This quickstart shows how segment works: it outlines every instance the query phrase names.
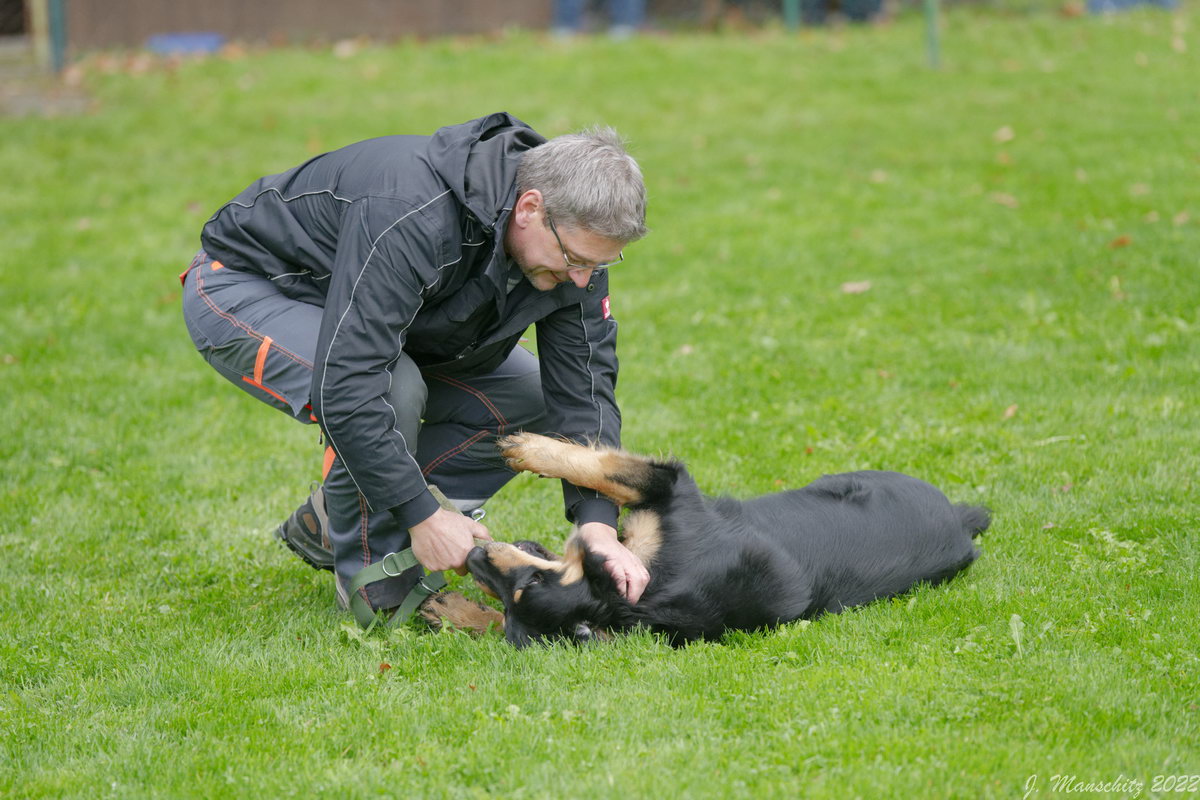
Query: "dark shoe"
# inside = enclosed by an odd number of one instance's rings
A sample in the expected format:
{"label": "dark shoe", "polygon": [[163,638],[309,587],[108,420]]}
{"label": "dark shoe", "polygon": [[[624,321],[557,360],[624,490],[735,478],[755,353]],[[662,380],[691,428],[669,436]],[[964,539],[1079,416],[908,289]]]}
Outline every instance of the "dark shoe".
{"label": "dark shoe", "polygon": [[328,519],[325,508],[323,489],[319,484],[313,489],[311,496],[281,525],[275,530],[275,536],[304,561],[315,569],[332,571],[334,567],[334,560],[326,533]]}

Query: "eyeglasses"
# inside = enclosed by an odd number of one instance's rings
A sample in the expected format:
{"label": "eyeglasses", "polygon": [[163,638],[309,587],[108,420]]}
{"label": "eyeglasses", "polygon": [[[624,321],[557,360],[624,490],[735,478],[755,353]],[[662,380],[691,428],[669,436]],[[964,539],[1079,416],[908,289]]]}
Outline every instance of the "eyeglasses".
{"label": "eyeglasses", "polygon": [[566,266],[568,270],[588,270],[594,272],[598,272],[603,271],[623,261],[623,251],[619,252],[618,258],[616,261],[595,265],[586,265],[573,262],[568,255],[557,231],[552,218],[547,210],[545,215],[550,228],[555,237],[563,257]]}

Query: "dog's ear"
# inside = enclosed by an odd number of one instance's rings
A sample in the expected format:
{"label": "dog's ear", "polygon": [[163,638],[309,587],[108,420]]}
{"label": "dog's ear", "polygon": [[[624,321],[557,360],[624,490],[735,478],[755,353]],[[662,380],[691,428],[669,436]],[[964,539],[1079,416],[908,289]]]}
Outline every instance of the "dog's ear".
{"label": "dog's ear", "polygon": [[583,574],[594,596],[598,599],[608,599],[613,596],[619,596],[615,582],[605,566],[606,561],[604,557],[588,550],[581,542],[577,545],[580,550],[580,561],[582,565]]}
{"label": "dog's ear", "polygon": [[524,648],[532,642],[532,637],[528,629],[516,618],[515,614],[510,613],[506,613],[504,621],[505,638],[511,644],[519,649]]}

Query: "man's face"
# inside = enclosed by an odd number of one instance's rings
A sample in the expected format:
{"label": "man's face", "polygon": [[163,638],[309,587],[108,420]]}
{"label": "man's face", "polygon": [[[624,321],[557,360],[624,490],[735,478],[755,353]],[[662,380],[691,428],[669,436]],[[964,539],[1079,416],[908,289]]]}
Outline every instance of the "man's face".
{"label": "man's face", "polygon": [[623,244],[588,231],[566,227],[551,226],[546,220],[545,208],[541,207],[530,214],[530,223],[523,231],[516,246],[510,248],[510,253],[529,282],[540,291],[548,291],[568,281],[580,288],[586,288],[596,266],[619,261]]}

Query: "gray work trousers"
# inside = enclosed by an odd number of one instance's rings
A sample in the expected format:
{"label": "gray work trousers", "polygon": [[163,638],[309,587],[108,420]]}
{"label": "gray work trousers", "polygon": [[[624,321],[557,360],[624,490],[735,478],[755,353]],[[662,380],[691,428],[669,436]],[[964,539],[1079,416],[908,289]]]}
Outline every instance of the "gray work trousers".
{"label": "gray work trousers", "polygon": [[[494,447],[495,436],[520,429],[544,433],[545,410],[537,357],[518,346],[498,369],[480,376],[456,367],[453,374],[425,371],[403,353],[393,368],[389,403],[397,412],[397,427],[408,443],[418,442],[414,455],[428,483],[435,484],[463,510],[480,506],[514,476]],[[222,376],[247,393],[303,423],[315,423],[309,399],[322,308],[284,296],[268,278],[225,268],[201,250],[183,276],[183,308],[186,325],[199,352]],[[371,511],[339,459],[327,451],[324,480],[329,540],[333,549],[336,577],[344,588],[360,569],[410,545],[408,533],[388,510]],[[371,584],[363,590],[373,609],[397,607],[423,573],[418,566],[395,578]]]}

